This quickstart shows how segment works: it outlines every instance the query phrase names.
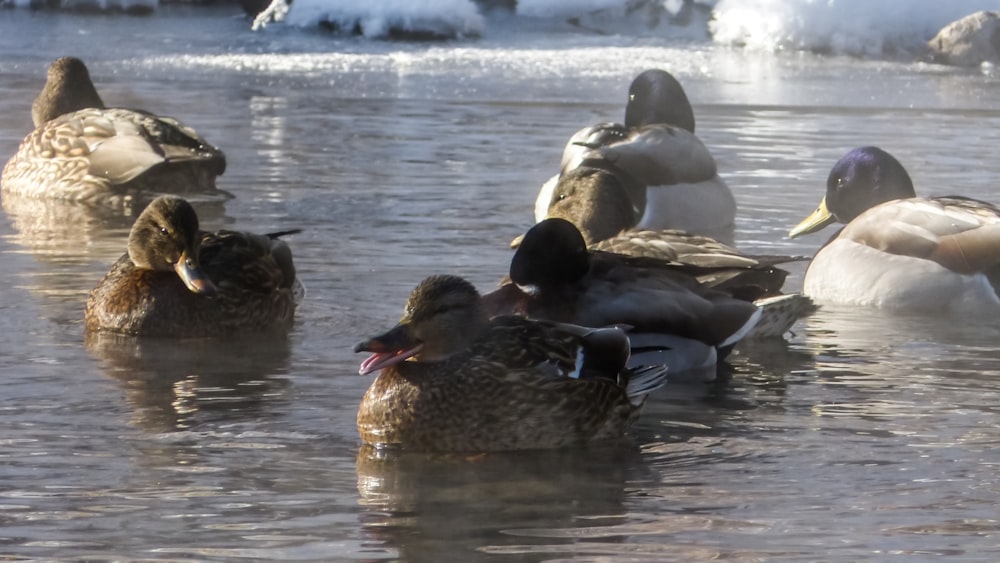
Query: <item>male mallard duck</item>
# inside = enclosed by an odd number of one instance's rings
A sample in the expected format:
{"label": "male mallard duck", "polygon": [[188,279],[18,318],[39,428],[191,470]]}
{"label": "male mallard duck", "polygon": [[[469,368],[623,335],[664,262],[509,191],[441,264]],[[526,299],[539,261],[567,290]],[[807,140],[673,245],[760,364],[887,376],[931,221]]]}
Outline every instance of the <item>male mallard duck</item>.
{"label": "male mallard duck", "polygon": [[215,178],[224,172],[226,164],[224,154],[191,129],[172,118],[156,116],[143,111],[105,107],[90,78],[88,70],[81,60],[73,57],[61,57],[49,66],[47,82],[33,104],[32,115],[36,129],[23,140],[17,152],[4,167],[0,184],[4,193],[22,196],[105,203],[117,205],[141,191],[179,193],[216,192]]}
{"label": "male mallard duck", "polygon": [[127,253],[118,260],[89,296],[85,313],[85,329],[146,336],[191,337],[210,336],[242,330],[286,329],[292,322],[295,308],[302,295],[302,287],[296,278],[291,251],[284,242],[276,239],[279,234],[265,235],[229,231],[205,232],[199,230],[198,218],[190,203],[180,198],[161,195],[140,214],[130,232]]}
{"label": "male mallard duck", "polygon": [[[670,335],[670,349],[679,344],[674,338],[683,338],[687,348],[682,357],[663,361],[676,371],[715,365],[718,350],[723,355],[737,342],[748,334],[761,317],[761,310],[751,302],[737,298],[727,292],[707,287],[696,279],[701,268],[659,260],[588,250],[580,231],[569,221],[553,217],[536,224],[524,236],[511,262],[508,280],[484,298],[491,314],[519,314],[534,318],[592,326],[626,325],[631,328],[630,337],[635,341],[635,335]],[[643,355],[643,363],[661,363]]]}
{"label": "male mallard duck", "polygon": [[690,272],[702,285],[726,291],[738,298],[753,301],[764,310],[762,318],[748,337],[781,337],[797,320],[815,312],[815,307],[810,299],[799,294],[782,294],[781,290],[788,273],[776,265],[804,259],[799,257],[775,255],[747,255],[712,238],[672,229],[636,229],[630,213],[624,185],[620,174],[597,168],[580,167],[567,173],[558,182],[548,214],[549,218],[562,218],[576,225],[590,249],[637,257],[653,258],[694,267]]}
{"label": "male mallard duck", "polygon": [[642,73],[631,83],[624,124],[604,123],[582,129],[571,137],[564,151],[560,173],[544,184],[536,200],[535,219],[541,222],[546,216],[560,177],[579,167],[603,168],[619,175],[630,199],[637,227],[648,229],[672,228],[709,236],[727,244],[733,244],[736,206],[733,194],[717,174],[715,162],[709,151],[694,134],[693,112],[683,89],[674,77],[665,71],[653,69]]}
{"label": "male mallard duck", "polygon": [[398,326],[385,333],[358,344],[354,350],[375,353],[361,364],[360,374],[382,370],[361,400],[357,421],[362,440],[372,445],[431,451],[486,451],[555,448],[621,437],[636,417],[646,395],[663,383],[667,369],[661,366],[630,370],[625,367],[629,354],[628,338],[619,328],[595,329],[509,317],[489,317],[474,286],[456,276],[432,276],[423,281],[410,295]]}
{"label": "male mallard duck", "polygon": [[827,180],[827,191],[817,210],[789,232],[791,237],[817,231],[834,221],[847,224],[816,253],[805,274],[804,293],[820,301],[906,310],[945,311],[968,313],[995,312],[1000,302],[996,293],[1000,280],[1000,208],[989,203],[956,196],[925,198],[916,197],[912,182],[904,167],[887,152],[876,147],[862,147],[850,151],[835,164]]}

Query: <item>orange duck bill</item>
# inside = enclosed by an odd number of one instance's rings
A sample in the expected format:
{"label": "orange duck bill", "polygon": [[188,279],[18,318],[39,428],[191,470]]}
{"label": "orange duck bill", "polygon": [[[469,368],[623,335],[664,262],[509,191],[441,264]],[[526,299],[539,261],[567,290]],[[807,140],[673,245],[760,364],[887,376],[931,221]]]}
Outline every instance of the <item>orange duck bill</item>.
{"label": "orange duck bill", "polygon": [[408,325],[400,324],[385,333],[358,344],[354,348],[354,352],[372,352],[373,354],[362,362],[359,368],[359,374],[366,375],[378,370],[397,364],[419,353],[423,347],[423,343],[416,340],[409,334]]}

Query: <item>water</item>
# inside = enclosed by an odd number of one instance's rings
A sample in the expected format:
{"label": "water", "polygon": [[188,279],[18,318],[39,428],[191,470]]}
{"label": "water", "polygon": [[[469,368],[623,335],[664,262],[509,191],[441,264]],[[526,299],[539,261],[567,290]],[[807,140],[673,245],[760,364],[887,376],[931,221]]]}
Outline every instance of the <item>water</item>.
{"label": "water", "polygon": [[[198,341],[144,342],[82,336],[84,297],[123,250],[130,217],[93,217],[77,209],[5,203],[0,228],[0,367],[4,375],[0,424],[0,554],[13,560],[225,560],[588,561],[931,560],[941,555],[972,561],[1000,559],[998,356],[996,323],[884,315],[873,311],[827,308],[797,326],[786,344],[743,346],[732,358],[732,377],[711,387],[671,385],[649,402],[628,446],[585,451],[380,459],[360,447],[353,419],[369,378],[357,376],[352,344],[395,323],[409,290],[430,273],[457,272],[486,290],[505,272],[510,255],[505,242],[529,226],[537,187],[556,167],[563,141],[582,124],[622,117],[625,86],[638,70],[659,65],[676,73],[694,100],[699,132],[740,201],[737,240],[747,252],[811,254],[823,235],[788,241],[783,233],[816,206],[832,162],[854,145],[880,144],[906,164],[922,194],[960,193],[993,200],[1000,132],[997,78],[972,70],[832,56],[748,53],[712,45],[513,29],[478,41],[418,45],[374,42],[277,27],[251,35],[234,9],[162,8],[154,18],[93,17],[0,11],[0,154],[11,155],[30,126],[30,105],[51,59],[70,52],[86,59],[105,101],[180,117],[226,151],[230,165],[219,184],[237,196],[223,206],[199,207],[205,226],[256,230],[305,229],[289,240],[309,295],[285,341],[243,339],[215,348]],[[794,266],[788,289],[800,288],[803,265]]]}

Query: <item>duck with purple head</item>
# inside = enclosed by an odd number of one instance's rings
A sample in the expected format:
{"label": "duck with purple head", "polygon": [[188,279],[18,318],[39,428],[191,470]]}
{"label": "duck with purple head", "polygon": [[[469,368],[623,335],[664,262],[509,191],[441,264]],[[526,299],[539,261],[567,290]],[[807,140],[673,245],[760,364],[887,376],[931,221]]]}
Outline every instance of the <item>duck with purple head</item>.
{"label": "duck with purple head", "polygon": [[995,314],[1000,308],[1000,208],[990,203],[959,196],[917,197],[910,177],[903,165],[889,153],[877,147],[867,146],[851,150],[834,165],[828,177],[825,196],[816,210],[790,231],[789,236],[794,237],[815,232],[834,222],[846,224],[816,252],[804,276],[804,293],[821,302],[874,307],[904,311],[967,314]]}

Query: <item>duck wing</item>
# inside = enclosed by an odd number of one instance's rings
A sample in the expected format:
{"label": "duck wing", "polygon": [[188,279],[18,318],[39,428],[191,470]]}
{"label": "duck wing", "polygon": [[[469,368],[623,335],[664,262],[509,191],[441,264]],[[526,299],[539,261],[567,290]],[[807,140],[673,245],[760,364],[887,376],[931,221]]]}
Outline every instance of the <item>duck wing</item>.
{"label": "duck wing", "polygon": [[841,231],[838,238],[853,241],[888,253],[931,260],[953,271],[963,274],[990,273],[1000,266],[1000,209],[989,203],[968,198],[949,196],[936,198],[914,198],[892,201],[873,207],[856,218]]}
{"label": "duck wing", "polygon": [[597,148],[596,152],[603,158],[641,183],[650,186],[703,182],[716,176],[717,171],[714,158],[697,136],[686,130],[666,125],[650,125],[632,130],[627,137],[617,142]]}

